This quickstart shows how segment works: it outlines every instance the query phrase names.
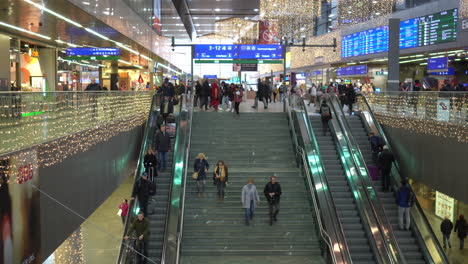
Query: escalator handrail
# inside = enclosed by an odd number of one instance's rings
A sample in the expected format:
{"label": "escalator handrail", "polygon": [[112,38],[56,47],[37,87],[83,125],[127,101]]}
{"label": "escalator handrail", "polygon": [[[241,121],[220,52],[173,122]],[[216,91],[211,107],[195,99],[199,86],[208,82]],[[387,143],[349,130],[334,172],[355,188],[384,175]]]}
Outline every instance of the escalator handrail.
{"label": "escalator handrail", "polygon": [[[166,215],[164,227],[164,232],[161,259],[161,263],[166,263],[166,253],[168,245],[167,243],[170,235],[168,230],[170,215],[169,213],[170,211],[172,199],[168,199],[166,206]],[[173,161],[177,160],[176,159],[176,148],[179,152],[181,146],[177,147],[176,144],[180,144],[181,124],[182,117],[182,113],[185,111],[184,106],[186,102],[186,95],[183,93],[179,100],[179,115],[177,127],[177,131],[175,139],[175,143],[173,153]],[[168,197],[172,197],[173,191],[173,185],[172,183],[174,179],[174,174],[172,178],[171,186],[169,190]],[[173,175],[176,169],[176,164],[177,163],[173,162]],[[183,150],[185,150],[185,142],[184,142]]]}
{"label": "escalator handrail", "polygon": [[185,209],[186,189],[187,187],[188,167],[190,150],[192,133],[192,126],[194,106],[194,95],[190,95],[188,106],[188,124],[187,129],[188,129],[186,145],[185,146],[186,151],[185,156],[185,164],[182,182],[184,183],[182,185],[184,191],[180,194],[182,195],[181,200],[181,215],[179,219],[179,223],[177,239],[176,264],[180,263],[180,258],[181,246],[183,235]]}
{"label": "escalator handrail", "polygon": [[132,186],[132,193],[131,197],[135,197],[135,199],[131,200],[129,205],[128,212],[126,217],[122,239],[120,246],[119,255],[117,259],[117,264],[122,264],[126,263],[126,247],[127,243],[123,238],[127,232],[130,225],[130,217],[133,211],[135,206],[138,202],[138,198],[136,196],[134,192],[135,188],[135,184],[136,184],[140,177],[139,175],[142,170],[143,162],[143,158],[145,154],[145,151],[147,148],[149,132],[150,128],[151,116],[153,113],[159,111],[155,107],[157,97],[161,97],[155,93],[152,98],[151,105],[144,131],[143,136],[143,140],[137,162],[137,165],[134,174],[135,179]]}
{"label": "escalator handrail", "polygon": [[[395,263],[400,263],[394,259],[394,256],[389,248],[388,243],[382,229],[382,223],[378,214],[370,198],[366,187],[363,183],[363,178],[361,174],[360,167],[358,166],[354,156],[352,141],[348,133],[348,131],[342,119],[341,112],[336,109],[335,104],[336,102],[340,107],[341,104],[336,95],[331,95],[329,99],[330,106],[336,118],[336,121],[330,120],[337,123],[339,127],[333,126],[335,133],[335,137],[339,137],[336,132],[341,132],[344,141],[342,146],[339,139],[335,141],[342,156],[344,155],[342,147],[348,148],[351,159],[351,163],[348,163],[346,159],[342,161],[345,167],[349,167],[350,172],[353,167],[358,177],[351,177],[349,184],[353,192],[359,194],[360,199],[355,199],[359,210],[365,214],[360,217],[367,223],[364,224],[366,232],[369,236],[369,241],[376,257],[379,262],[388,263],[386,262]],[[372,231],[376,228],[378,233]],[[362,190],[365,193],[361,193]]]}
{"label": "escalator handrail", "polygon": [[[297,134],[295,131],[294,120],[293,121],[290,107],[292,95],[289,96],[288,103],[284,105],[288,113],[290,130],[292,131],[295,145],[295,151],[301,156],[303,168],[306,172],[306,176],[309,187],[309,191],[313,202],[315,215],[319,226],[320,234],[322,238],[328,247],[333,263],[337,263],[333,242],[330,236],[324,228],[321,215],[321,210],[315,194],[315,188],[312,182],[312,177],[309,164],[307,161],[305,149],[298,145]],[[345,242],[341,244],[344,253],[340,250],[343,256],[343,263],[352,263],[352,261],[343,228],[335,207],[332,195],[330,195],[330,191],[328,191],[328,195],[326,201],[328,202],[327,206],[330,213],[334,213],[334,220],[338,222],[339,231],[341,238],[340,240]],[[317,152],[317,156],[320,156],[317,143],[313,133],[310,128],[310,122],[308,113],[303,101],[302,99],[300,105],[303,118],[308,131],[308,135],[314,143],[315,149],[313,149],[313,153]],[[329,190],[327,181],[323,174],[318,171],[320,175],[321,183],[323,189]],[[323,163],[315,160],[315,164],[320,164],[322,172],[326,173]]]}
{"label": "escalator handrail", "polygon": [[[429,231],[431,240],[434,241],[437,251],[441,257],[444,263],[449,263],[448,259],[446,255],[442,249],[442,247],[433,230],[418,200],[419,199],[415,199],[413,208],[416,210],[421,217],[425,225]],[[380,135],[381,136],[391,152],[394,153],[391,146],[390,142],[387,137],[382,127],[378,121],[367,100],[366,96],[359,94],[357,95],[362,98],[364,102],[368,112]],[[391,173],[394,182],[393,184],[394,188],[398,188],[398,182],[400,182],[402,178],[400,174],[400,168],[399,164],[396,159],[393,163]],[[432,257],[431,253],[426,247],[424,251],[427,255]],[[423,237],[417,225],[413,225],[415,226],[420,237]],[[414,192],[409,184],[408,186],[412,192]],[[411,211],[411,216],[413,213]]]}
{"label": "escalator handrail", "polygon": [[[379,197],[376,193],[374,186],[369,177],[370,174],[368,170],[367,165],[363,157],[363,155],[359,146],[352,135],[351,128],[347,119],[346,119],[342,107],[338,110],[340,114],[339,123],[345,133],[344,134],[347,139],[349,149],[357,152],[357,158],[355,155],[351,155],[355,167],[358,168],[360,163],[366,171],[367,177],[363,177],[361,170],[357,170],[360,180],[361,185],[369,201],[376,201],[376,204],[372,202],[371,204],[371,208],[376,218],[381,233],[390,243],[395,248],[396,252],[391,251],[389,248],[386,248],[387,252],[399,263],[405,263],[407,262],[402,252],[391,225],[388,221],[388,217],[383,207]],[[339,103],[340,103],[338,98],[335,94],[332,99]],[[382,215],[380,216],[376,209],[377,205]],[[372,189],[373,195],[368,191]],[[387,230],[389,234],[385,234]]]}

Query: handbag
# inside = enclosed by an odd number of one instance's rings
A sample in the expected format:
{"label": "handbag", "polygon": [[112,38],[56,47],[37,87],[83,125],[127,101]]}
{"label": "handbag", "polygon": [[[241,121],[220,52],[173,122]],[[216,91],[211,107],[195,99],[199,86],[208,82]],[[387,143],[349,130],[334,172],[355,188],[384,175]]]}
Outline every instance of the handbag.
{"label": "handbag", "polygon": [[118,216],[121,216],[122,214],[122,209],[119,209],[117,213]]}
{"label": "handbag", "polygon": [[194,172],[192,175],[192,179],[197,180],[198,178],[198,172]]}

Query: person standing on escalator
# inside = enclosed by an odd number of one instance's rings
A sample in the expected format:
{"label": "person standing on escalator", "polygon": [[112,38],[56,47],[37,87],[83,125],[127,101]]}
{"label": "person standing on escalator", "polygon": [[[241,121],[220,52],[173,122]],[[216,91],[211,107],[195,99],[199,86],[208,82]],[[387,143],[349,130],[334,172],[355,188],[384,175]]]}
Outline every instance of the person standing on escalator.
{"label": "person standing on escalator", "polygon": [[323,100],[321,104],[319,112],[321,115],[322,127],[323,131],[323,135],[326,136],[326,134],[329,129],[329,122],[332,118],[331,109],[328,105],[326,101],[327,100]]}
{"label": "person standing on escalator", "polygon": [[409,186],[406,180],[402,180],[396,196],[396,202],[398,206],[398,216],[399,226],[400,230],[409,230],[410,228],[410,210],[414,202],[415,198],[414,194],[409,187]]}
{"label": "person standing on escalator", "polygon": [[356,99],[356,94],[354,89],[352,85],[348,85],[345,90],[345,103],[348,107],[349,111],[349,115],[351,116],[353,112],[353,104],[355,103]]}
{"label": "person standing on escalator", "polygon": [[378,159],[378,164],[380,168],[382,178],[382,182],[383,192],[387,192],[389,190],[390,182],[390,176],[392,165],[395,160],[394,156],[389,150],[388,146],[384,144],[383,149],[383,151],[379,154]]}

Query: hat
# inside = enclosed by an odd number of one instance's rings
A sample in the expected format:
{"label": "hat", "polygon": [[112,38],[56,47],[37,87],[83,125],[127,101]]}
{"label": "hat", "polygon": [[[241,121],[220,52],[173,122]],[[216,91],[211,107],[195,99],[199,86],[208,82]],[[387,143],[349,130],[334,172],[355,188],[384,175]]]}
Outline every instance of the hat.
{"label": "hat", "polygon": [[388,150],[390,148],[386,145],[384,145],[383,148],[384,150]]}
{"label": "hat", "polygon": [[147,172],[143,172],[142,175],[143,176],[148,176],[148,173]]}

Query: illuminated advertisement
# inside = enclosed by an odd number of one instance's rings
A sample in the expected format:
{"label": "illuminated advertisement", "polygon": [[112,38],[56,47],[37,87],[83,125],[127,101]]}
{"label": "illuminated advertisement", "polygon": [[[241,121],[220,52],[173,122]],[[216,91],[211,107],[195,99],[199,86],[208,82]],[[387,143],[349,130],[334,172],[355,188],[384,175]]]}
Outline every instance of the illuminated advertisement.
{"label": "illuminated advertisement", "polygon": [[263,20],[259,20],[259,37],[258,44],[276,44],[280,42],[280,41],[278,33],[278,22],[274,21]]}
{"label": "illuminated advertisement", "polygon": [[286,68],[290,68],[291,66],[291,53],[289,50],[287,53],[286,51],[285,58],[286,62],[285,63]]}
{"label": "illuminated advertisement", "polygon": [[39,186],[39,181],[37,165],[37,154],[35,150],[19,153],[1,161],[0,178],[0,215],[0,263],[42,263],[40,252],[41,247],[40,218],[40,205],[39,200],[40,198],[39,191],[32,186]]}
{"label": "illuminated advertisement", "polygon": [[455,203],[454,198],[448,196],[440,192],[436,191],[436,195],[435,214],[441,218],[445,218],[445,216],[449,216],[449,217],[453,222],[454,211],[454,207]]}

